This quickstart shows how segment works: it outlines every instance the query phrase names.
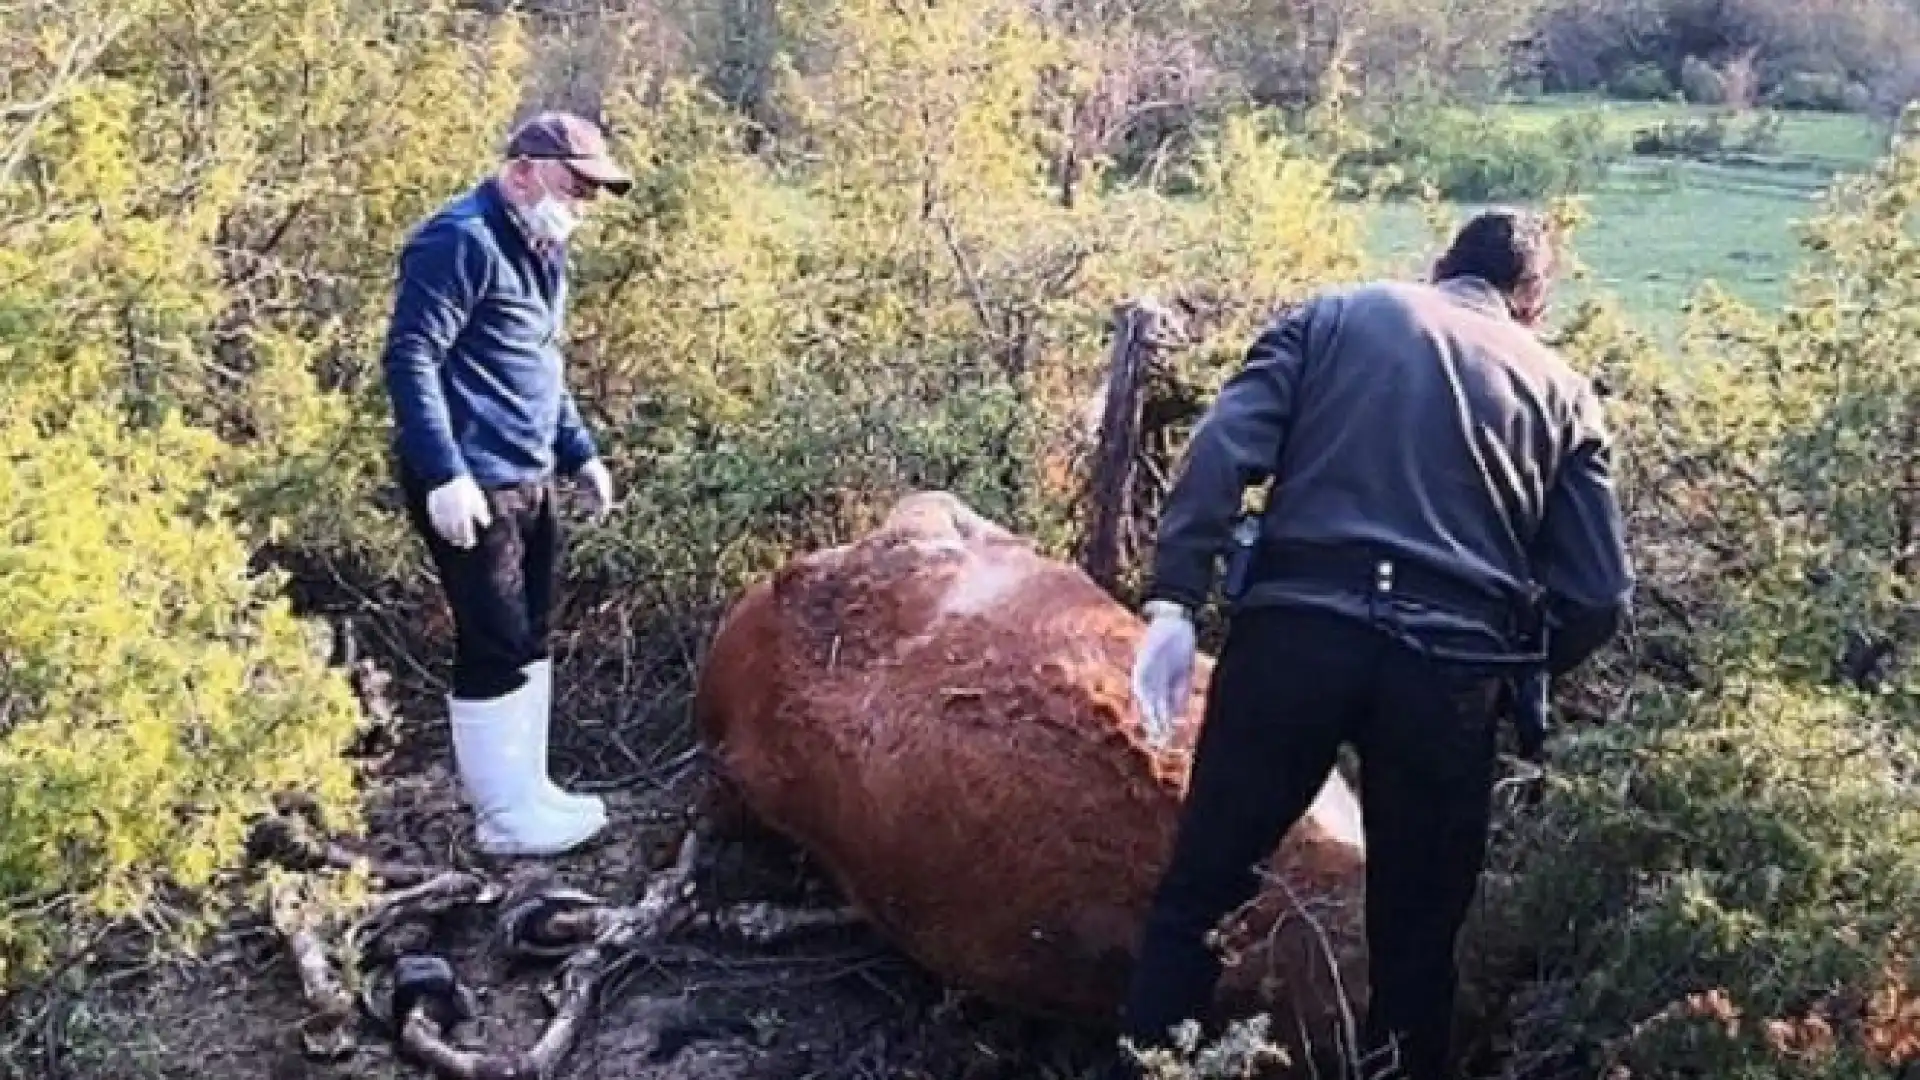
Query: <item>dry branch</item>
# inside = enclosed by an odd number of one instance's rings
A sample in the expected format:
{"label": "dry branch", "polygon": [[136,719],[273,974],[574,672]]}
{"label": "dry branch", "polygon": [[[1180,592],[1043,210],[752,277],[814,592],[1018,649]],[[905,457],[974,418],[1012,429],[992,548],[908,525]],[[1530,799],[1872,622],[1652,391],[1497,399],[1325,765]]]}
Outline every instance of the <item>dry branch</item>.
{"label": "dry branch", "polygon": [[298,1029],[303,1048],[310,1057],[331,1060],[350,1054],[355,1046],[349,1024],[355,1013],[355,1002],[337,977],[320,939],[307,925],[292,884],[281,884],[273,890],[271,901],[272,921],[292,955],[302,988],[303,999],[312,1011],[299,1022]]}
{"label": "dry branch", "polygon": [[19,125],[11,134],[6,152],[0,159],[0,189],[10,186],[16,173],[28,157],[39,127],[53,111],[65,105],[81,87],[86,77],[119,37],[137,18],[138,12],[122,11],[96,25],[75,32],[65,53],[50,76],[45,91],[38,100],[9,104],[0,109],[0,123]]}
{"label": "dry branch", "polygon": [[[571,1050],[590,1011],[602,980],[646,945],[664,939],[691,921],[694,915],[692,875],[700,849],[697,833],[687,834],[674,865],[651,880],[639,902],[629,908],[599,909],[584,907],[572,891],[548,910],[524,905],[516,909],[519,919],[506,924],[510,942],[538,938],[542,951],[568,934],[590,929],[594,937],[562,964],[549,998],[555,1002],[555,1013],[535,1045],[524,1051],[473,1052],[448,1046],[443,1029],[418,1006],[398,1019],[403,1050],[447,1080],[516,1080],[548,1077]],[[561,921],[560,926],[548,925],[542,914]]]}
{"label": "dry branch", "polygon": [[776,943],[799,934],[861,925],[865,921],[858,911],[850,907],[830,908],[798,908],[766,903],[749,903],[735,906],[709,915],[706,920],[713,926],[755,944],[766,945]]}
{"label": "dry branch", "polygon": [[377,901],[369,914],[355,923],[347,935],[362,955],[373,957],[396,956],[408,950],[406,940],[398,936],[403,927],[442,915],[457,908],[497,903],[504,891],[500,886],[477,874],[463,871],[445,871],[424,882],[395,892]]}

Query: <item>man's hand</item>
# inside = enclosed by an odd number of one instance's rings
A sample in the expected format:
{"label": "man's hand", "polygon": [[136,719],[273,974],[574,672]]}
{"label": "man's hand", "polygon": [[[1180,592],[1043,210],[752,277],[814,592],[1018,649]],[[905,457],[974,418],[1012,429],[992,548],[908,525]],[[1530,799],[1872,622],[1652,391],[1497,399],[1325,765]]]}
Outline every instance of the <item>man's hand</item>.
{"label": "man's hand", "polygon": [[461,475],[430,492],[427,501],[428,514],[435,531],[449,543],[460,549],[472,548],[477,541],[477,530],[485,528],[491,521],[490,511],[484,495],[469,475]]}
{"label": "man's hand", "polygon": [[593,521],[598,522],[604,519],[613,507],[614,499],[613,478],[601,459],[595,458],[586,463],[576,476],[587,493],[589,515]]}
{"label": "man's hand", "polygon": [[1132,676],[1132,690],[1150,746],[1157,749],[1170,743],[1176,722],[1188,699],[1196,648],[1195,630],[1189,615],[1179,605],[1162,602],[1150,602],[1145,609],[1151,620],[1137,656]]}

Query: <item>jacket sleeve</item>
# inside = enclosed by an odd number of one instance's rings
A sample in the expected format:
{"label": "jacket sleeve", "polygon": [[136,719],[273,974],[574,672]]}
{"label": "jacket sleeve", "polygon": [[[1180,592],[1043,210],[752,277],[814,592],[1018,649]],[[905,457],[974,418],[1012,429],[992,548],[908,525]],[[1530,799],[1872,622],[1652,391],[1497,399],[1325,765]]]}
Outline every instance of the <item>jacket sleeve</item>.
{"label": "jacket sleeve", "polygon": [[560,407],[555,444],[556,461],[561,472],[571,476],[597,455],[597,448],[582,418],[571,390],[563,386],[560,393]]}
{"label": "jacket sleeve", "polygon": [[432,488],[467,472],[455,439],[439,375],[447,356],[488,284],[491,265],[481,240],[457,225],[429,224],[413,237],[401,252],[397,288],[382,360],[387,390],[398,434],[397,447],[404,462]]}
{"label": "jacket sleeve", "polygon": [[1628,614],[1634,582],[1621,511],[1612,480],[1612,444],[1598,398],[1589,385],[1583,392],[1576,410],[1571,448],[1551,489],[1533,557],[1535,578],[1544,589],[1549,637],[1548,666],[1551,673],[1559,676],[1578,667],[1615,637]]}
{"label": "jacket sleeve", "polygon": [[1250,348],[1244,366],[1225,382],[1212,407],[1191,436],[1183,465],[1163,509],[1152,571],[1145,598],[1173,600],[1192,609],[1202,605],[1211,590],[1216,559],[1226,548],[1245,488],[1271,475],[1294,413],[1307,346],[1306,330],[1312,303],[1296,308],[1260,334]]}

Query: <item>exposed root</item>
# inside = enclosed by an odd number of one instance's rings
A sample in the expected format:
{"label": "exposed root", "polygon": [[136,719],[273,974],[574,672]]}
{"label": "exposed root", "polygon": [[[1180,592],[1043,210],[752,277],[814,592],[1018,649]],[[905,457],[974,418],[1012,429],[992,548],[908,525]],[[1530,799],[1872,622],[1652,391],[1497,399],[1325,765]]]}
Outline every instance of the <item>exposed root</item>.
{"label": "exposed root", "polygon": [[[544,1080],[552,1076],[569,1051],[585,1014],[585,1006],[576,1014],[557,1014],[535,1046],[520,1055],[491,1054],[452,1047],[441,1040],[431,1020],[416,1012],[401,1037],[407,1052],[435,1075],[450,1080]],[[627,1019],[629,1044],[644,1049],[652,1061],[667,1060],[700,1033],[702,1025],[688,1004],[675,998],[642,1002]]]}
{"label": "exposed root", "polygon": [[[676,863],[650,881],[640,901],[628,908],[595,907],[591,897],[570,889],[517,906],[503,926],[509,950],[525,955],[549,955],[575,934],[587,937],[564,962],[548,995],[555,1012],[534,1047],[518,1052],[478,1052],[456,1049],[446,1043],[444,1026],[429,1016],[427,999],[420,999],[399,1021],[404,1052],[448,1080],[514,1080],[549,1077],[574,1046],[589,1015],[603,979],[649,945],[662,940],[691,922],[694,917],[692,876],[699,853],[698,834],[690,833],[682,844]],[[664,1044],[664,1030],[649,1032],[650,1043]],[[659,1012],[662,1024],[673,1017]],[[402,1000],[396,987],[396,1007]]]}
{"label": "exposed root", "polygon": [[[672,864],[651,877],[637,902],[625,907],[565,885],[510,886],[481,873],[366,861],[329,839],[312,808],[291,799],[276,807],[280,813],[256,823],[249,844],[253,857],[300,871],[359,869],[390,891],[377,895],[345,932],[339,947],[357,972],[357,994],[344,985],[301,899],[298,880],[273,889],[273,919],[297,967],[311,1015],[301,1023],[300,1036],[311,1057],[337,1059],[354,1053],[356,1011],[396,1041],[402,1054],[447,1080],[511,1080],[552,1077],[576,1045],[598,1001],[621,990],[626,972],[638,965],[684,962],[688,955],[668,939],[694,926],[764,945],[802,934],[856,925],[862,918],[853,908],[809,909],[750,902],[703,913],[697,909],[694,877],[708,834],[698,826],[684,833]],[[544,995],[552,1014],[538,1040],[524,1049],[488,1048],[469,1039],[477,1001],[446,959],[432,952],[437,923],[443,916],[477,907],[497,907],[499,952],[520,959],[559,962]],[[698,1037],[732,1030],[692,1015],[690,1003],[677,999],[633,1002],[624,1009],[627,1045],[641,1045],[656,1058],[669,1056]]]}
{"label": "exposed root", "polygon": [[324,861],[328,868],[346,871],[360,870],[371,879],[393,887],[404,887],[428,882],[443,872],[432,868],[403,863],[374,860],[350,851],[338,844],[329,842],[324,850]]}
{"label": "exposed root", "polygon": [[248,834],[247,851],[250,861],[276,864],[295,871],[330,869],[346,871],[361,870],[370,878],[390,886],[401,887],[422,883],[438,875],[440,871],[433,868],[368,859],[327,838],[324,824],[311,801],[295,796],[286,796],[276,800],[277,813],[254,822]]}
{"label": "exposed root", "polygon": [[755,944],[774,944],[797,935],[859,925],[865,920],[856,909],[845,907],[829,909],[797,908],[765,903],[747,903],[708,914],[704,919],[709,925]]}
{"label": "exposed root", "polygon": [[355,1005],[354,1000],[338,978],[319,938],[306,924],[303,910],[290,884],[274,888],[271,904],[272,921],[292,955],[300,981],[304,1000],[312,1010],[298,1025],[299,1038],[306,1055],[317,1060],[336,1060],[350,1055],[356,1049],[351,1026]]}
{"label": "exposed root", "polygon": [[389,960],[423,948],[427,925],[434,918],[459,908],[493,905],[505,894],[502,887],[475,873],[463,871],[444,871],[421,883],[395,892],[376,902],[371,913],[356,922],[348,932],[348,937],[365,961]]}

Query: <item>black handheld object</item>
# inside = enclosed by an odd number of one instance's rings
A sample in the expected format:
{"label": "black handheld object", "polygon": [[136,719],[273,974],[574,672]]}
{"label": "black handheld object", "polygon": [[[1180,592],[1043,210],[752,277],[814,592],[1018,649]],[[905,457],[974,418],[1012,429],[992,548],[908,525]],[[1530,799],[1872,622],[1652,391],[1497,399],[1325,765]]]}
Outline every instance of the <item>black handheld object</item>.
{"label": "black handheld object", "polygon": [[1236,604],[1245,594],[1256,557],[1266,503],[1271,484],[1270,480],[1264,485],[1243,489],[1239,514],[1232,532],[1222,589],[1223,598],[1230,604]]}
{"label": "black handheld object", "polygon": [[1539,764],[1544,762],[1549,715],[1550,677],[1543,671],[1534,671],[1517,678],[1514,685],[1513,719],[1521,757],[1528,762]]}

